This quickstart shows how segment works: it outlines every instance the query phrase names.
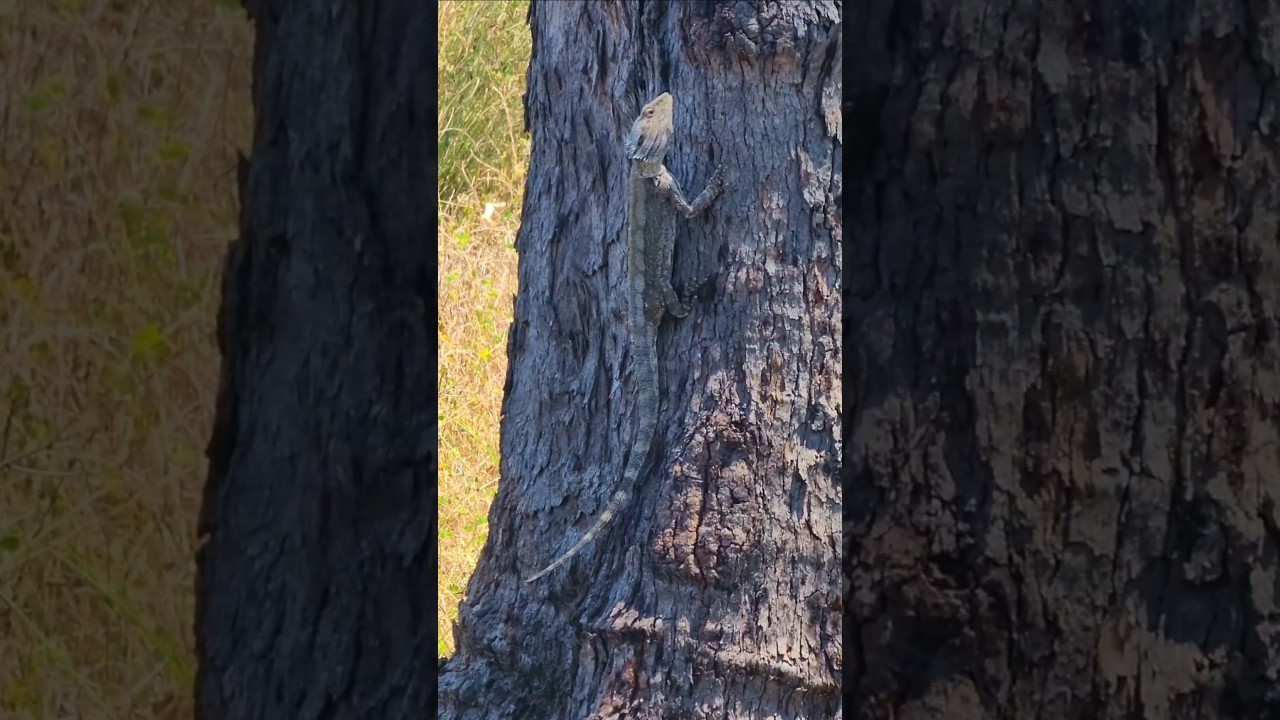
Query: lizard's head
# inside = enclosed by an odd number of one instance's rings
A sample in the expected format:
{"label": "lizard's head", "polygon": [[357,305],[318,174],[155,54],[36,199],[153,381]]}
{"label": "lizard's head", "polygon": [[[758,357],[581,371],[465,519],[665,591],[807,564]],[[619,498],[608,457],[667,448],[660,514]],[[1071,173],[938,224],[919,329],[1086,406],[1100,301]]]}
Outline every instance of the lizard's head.
{"label": "lizard's head", "polygon": [[670,145],[672,135],[673,99],[670,94],[665,92],[643,106],[628,135],[626,143],[627,159],[640,163],[643,167],[655,167],[661,164]]}
{"label": "lizard's head", "polygon": [[643,107],[641,111],[641,117],[652,117],[656,115],[663,115],[667,117],[671,117],[673,113],[673,97],[668,93],[664,92],[652,100]]}

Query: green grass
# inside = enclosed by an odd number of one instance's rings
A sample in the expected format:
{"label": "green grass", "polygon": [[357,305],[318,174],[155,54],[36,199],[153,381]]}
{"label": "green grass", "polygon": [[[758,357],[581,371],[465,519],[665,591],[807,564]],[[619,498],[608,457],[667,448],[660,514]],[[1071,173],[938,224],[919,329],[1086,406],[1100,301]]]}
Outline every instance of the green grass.
{"label": "green grass", "polygon": [[438,496],[440,571],[438,588],[440,656],[453,653],[452,624],[488,530],[487,517],[498,479],[498,430],[506,368],[506,343],[516,285],[515,238],[529,144],[523,130],[522,95],[530,50],[526,1],[516,2],[446,2],[439,5],[440,114],[439,319],[440,486]]}
{"label": "green grass", "polygon": [[481,198],[502,201],[519,200],[528,151],[528,138],[524,135],[522,97],[531,46],[527,21],[527,0],[509,1],[461,2],[454,0],[439,4],[439,169],[441,202],[451,206]]}

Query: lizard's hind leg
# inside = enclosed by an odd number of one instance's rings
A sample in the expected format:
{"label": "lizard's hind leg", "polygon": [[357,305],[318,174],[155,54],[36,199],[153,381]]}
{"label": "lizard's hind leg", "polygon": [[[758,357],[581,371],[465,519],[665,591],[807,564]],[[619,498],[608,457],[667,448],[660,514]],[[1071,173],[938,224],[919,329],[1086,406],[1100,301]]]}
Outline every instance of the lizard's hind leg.
{"label": "lizard's hind leg", "polygon": [[689,285],[683,297],[679,295],[669,283],[663,289],[666,312],[676,318],[683,318],[689,315],[699,294],[715,277],[714,271]]}

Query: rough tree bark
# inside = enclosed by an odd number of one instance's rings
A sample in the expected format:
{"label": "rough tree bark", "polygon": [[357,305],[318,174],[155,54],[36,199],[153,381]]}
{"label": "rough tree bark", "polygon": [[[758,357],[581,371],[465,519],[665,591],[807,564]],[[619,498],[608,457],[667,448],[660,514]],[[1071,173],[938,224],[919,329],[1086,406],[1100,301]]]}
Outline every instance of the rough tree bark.
{"label": "rough tree bark", "polygon": [[849,333],[854,370],[847,511],[851,525],[851,692],[864,718],[1280,718],[1280,457],[1280,345],[1280,245],[1276,80],[1280,62],[1280,11],[1237,2],[1094,3],[953,1],[856,4],[853,176]]}
{"label": "rough tree bark", "polygon": [[427,715],[435,670],[431,570],[434,564],[435,398],[430,178],[433,7],[415,0],[364,2],[349,0],[265,1],[246,4],[256,25],[254,84],[255,131],[252,155],[240,168],[241,236],[227,255],[218,336],[223,362],[202,515],[197,594],[197,717],[209,720],[304,718],[417,719]]}
{"label": "rough tree bark", "polygon": [[[501,437],[501,484],[490,514],[490,537],[471,581],[455,632],[457,650],[440,676],[441,718],[830,718],[838,715],[841,656],[838,609],[839,331],[840,244],[839,17],[832,3],[757,3],[746,15],[747,3],[534,3],[529,14],[534,43],[526,105],[533,150],[518,240],[520,286],[509,343],[509,372]],[[641,104],[666,90],[675,97],[676,136],[666,164],[691,193],[702,189],[717,163],[726,167],[726,191],[700,218],[679,222],[675,278],[677,287],[714,269],[719,273],[687,319],[665,322],[658,336],[662,407],[651,463],[622,516],[568,564],[530,585],[524,582],[584,532],[619,483],[630,443],[634,400],[625,329],[625,222],[628,174],[622,141]]]}

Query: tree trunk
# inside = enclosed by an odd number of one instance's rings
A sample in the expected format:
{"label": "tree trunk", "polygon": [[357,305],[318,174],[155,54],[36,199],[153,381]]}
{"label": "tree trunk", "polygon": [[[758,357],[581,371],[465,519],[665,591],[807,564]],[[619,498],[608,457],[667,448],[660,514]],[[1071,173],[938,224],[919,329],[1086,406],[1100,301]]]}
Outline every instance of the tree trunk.
{"label": "tree trunk", "polygon": [[1171,4],[960,1],[856,5],[856,60],[852,266],[849,315],[853,367],[849,495],[852,665],[849,690],[864,718],[1280,718],[1280,475],[1277,471],[1280,275],[1276,73],[1280,66],[1279,12],[1221,0]]}
{"label": "tree trunk", "polygon": [[198,557],[196,716],[210,720],[302,718],[422,718],[428,711],[434,669],[431,568],[434,563],[435,438],[431,256],[429,95],[431,6],[411,0],[362,3],[345,0],[282,1],[251,4],[256,30],[254,76],[255,138],[251,159],[240,168],[241,236],[228,252],[218,333],[223,363],[200,528],[204,543]]}
{"label": "tree trunk", "polygon": [[[732,3],[534,3],[530,15],[534,44],[526,103],[533,146],[518,246],[520,287],[509,344],[509,369],[501,438],[501,484],[490,514],[490,534],[454,629],[457,650],[440,677],[442,718],[833,718],[839,715],[838,529],[840,237],[839,16],[831,3],[758,3],[753,15],[734,16]],[[665,320],[658,335],[662,407],[650,463],[618,519],[568,563],[532,584],[523,582],[582,536],[619,485],[631,442],[636,403],[625,318],[627,165],[623,140],[641,105],[666,90],[675,97],[675,137],[666,164],[691,196],[702,189],[718,163],[725,165],[726,191],[702,216],[677,222],[676,286],[716,271],[711,287],[684,320]]]}

